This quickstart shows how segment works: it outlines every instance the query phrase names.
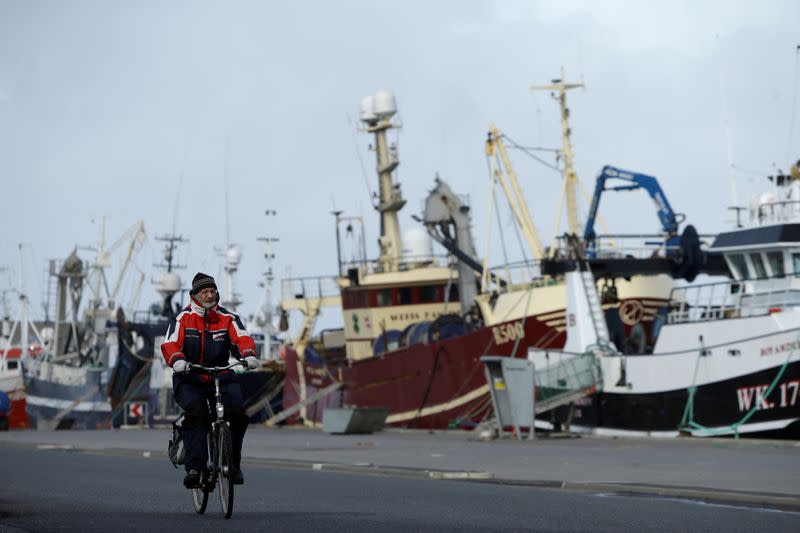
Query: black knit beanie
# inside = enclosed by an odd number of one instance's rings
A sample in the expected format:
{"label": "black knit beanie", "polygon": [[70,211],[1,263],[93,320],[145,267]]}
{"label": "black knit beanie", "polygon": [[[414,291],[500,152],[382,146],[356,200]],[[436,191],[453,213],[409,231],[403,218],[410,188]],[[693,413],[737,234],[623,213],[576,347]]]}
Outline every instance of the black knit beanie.
{"label": "black knit beanie", "polygon": [[192,288],[190,292],[190,295],[194,296],[203,289],[211,287],[217,290],[217,287],[213,278],[205,273],[198,272],[193,279],[192,284]]}

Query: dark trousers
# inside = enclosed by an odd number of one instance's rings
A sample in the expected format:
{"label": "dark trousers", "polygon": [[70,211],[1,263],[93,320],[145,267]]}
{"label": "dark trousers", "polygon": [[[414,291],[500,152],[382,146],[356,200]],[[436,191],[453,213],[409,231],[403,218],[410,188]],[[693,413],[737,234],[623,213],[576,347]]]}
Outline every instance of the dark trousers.
{"label": "dark trousers", "polygon": [[[208,462],[207,443],[207,436],[211,418],[209,411],[209,402],[213,411],[215,404],[215,391],[213,382],[206,384],[173,379],[175,400],[184,412],[183,430],[185,451],[185,467],[187,471],[191,469],[204,470]],[[240,385],[237,381],[225,381],[220,384],[221,399],[225,409],[224,419],[230,423],[232,443],[233,466],[240,470],[241,450],[248,422],[242,405],[243,401]]]}

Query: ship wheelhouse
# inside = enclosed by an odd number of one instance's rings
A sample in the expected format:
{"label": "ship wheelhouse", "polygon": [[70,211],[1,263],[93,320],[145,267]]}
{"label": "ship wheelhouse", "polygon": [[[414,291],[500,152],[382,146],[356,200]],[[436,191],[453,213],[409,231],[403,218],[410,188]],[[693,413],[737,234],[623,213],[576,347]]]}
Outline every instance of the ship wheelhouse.
{"label": "ship wheelhouse", "polygon": [[693,322],[766,315],[789,310],[800,305],[800,176],[789,175],[772,178],[777,190],[762,195],[749,209],[749,225],[718,234],[709,251],[722,254],[733,279],[722,282],[696,285],[676,288],[671,295],[672,305],[668,318],[669,323]]}

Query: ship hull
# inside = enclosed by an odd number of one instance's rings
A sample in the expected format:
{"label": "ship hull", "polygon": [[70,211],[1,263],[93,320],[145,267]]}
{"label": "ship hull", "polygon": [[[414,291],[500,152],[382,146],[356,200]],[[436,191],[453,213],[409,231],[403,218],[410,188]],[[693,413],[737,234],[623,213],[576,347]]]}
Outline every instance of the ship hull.
{"label": "ship hull", "polygon": [[[103,371],[95,369],[70,369],[66,371],[73,378],[79,370],[84,375],[73,383],[59,383],[52,380],[30,375],[26,379],[26,392],[27,412],[31,427],[39,429],[100,429],[110,427],[111,407],[105,387],[101,384]],[[52,365],[53,373],[59,373],[58,365]]]}
{"label": "ship hull", "polygon": [[529,347],[554,348],[564,346],[565,334],[532,316],[526,319],[480,328],[465,335],[427,344],[418,344],[368,359],[341,363],[337,366],[300,362],[293,348],[284,346],[282,354],[286,363],[286,384],[283,397],[285,410],[338,382],[342,384],[341,388],[308,405],[294,418],[314,423],[321,422],[324,408],[347,406],[385,408],[389,410],[387,423],[398,427],[423,428],[472,427],[490,408],[489,393],[480,356],[491,355],[525,357]]}
{"label": "ship hull", "polygon": [[[793,311],[772,315],[679,324],[664,326],[653,354],[619,355],[603,356],[599,360],[603,382],[599,394],[577,400],[571,408],[561,407],[543,417],[542,427],[569,427],[574,430],[606,435],[676,436],[682,433],[697,436],[715,436],[746,435],[764,437],[797,437],[800,424],[800,312]],[[574,356],[552,352],[531,354],[535,367],[542,368]]]}
{"label": "ship hull", "polygon": [[[571,429],[612,436],[677,436],[682,433],[698,436],[713,436],[746,435],[762,437],[799,437],[800,404],[796,392],[800,383],[800,361],[786,367],[771,394],[762,396],[783,365],[699,386],[695,390],[692,403],[693,425],[687,425],[684,418],[690,395],[689,388],[645,393],[624,393],[604,392],[577,401],[573,410]],[[569,414],[567,409],[561,409],[554,419],[564,425]],[[757,408],[749,418],[744,418],[752,407]]]}
{"label": "ship hull", "polygon": [[30,425],[27,415],[25,395],[22,372],[20,365],[21,350],[17,348],[12,348],[5,351],[0,351],[0,389],[8,395],[9,403],[8,409],[2,422],[4,429],[28,429]]}
{"label": "ship hull", "polygon": [[[798,349],[797,332],[774,331],[769,335],[734,343],[735,331],[768,331],[764,324],[728,321],[724,328],[702,324],[687,327],[664,326],[660,351],[653,354],[605,357],[601,360],[603,383],[600,392],[538,416],[537,425],[540,429],[569,429],[603,435],[677,436],[682,433],[698,436],[740,435],[782,437],[797,435],[800,423],[800,360],[785,361],[787,347]],[[546,348],[551,362],[565,342],[565,335],[532,316],[524,322],[524,336],[498,344],[497,327],[506,332],[516,330],[514,321],[492,328],[481,328],[463,336],[429,344],[415,345],[374,358],[335,365],[300,363],[291,347],[283,347],[288,385],[284,388],[284,408],[291,407],[340,382],[342,387],[305,406],[292,420],[315,424],[321,422],[324,409],[348,406],[389,409],[387,424],[398,427],[436,429],[473,427],[491,411],[491,401],[480,357],[484,355],[527,357],[529,348]],[[704,332],[709,345],[716,344],[698,362],[698,350],[685,349],[688,339],[697,339],[700,331]],[[691,390],[694,389],[691,412],[686,412]],[[777,379],[772,391],[766,396],[767,388]],[[548,364],[533,357],[536,366]],[[770,321],[774,319],[763,317],[754,320]]]}

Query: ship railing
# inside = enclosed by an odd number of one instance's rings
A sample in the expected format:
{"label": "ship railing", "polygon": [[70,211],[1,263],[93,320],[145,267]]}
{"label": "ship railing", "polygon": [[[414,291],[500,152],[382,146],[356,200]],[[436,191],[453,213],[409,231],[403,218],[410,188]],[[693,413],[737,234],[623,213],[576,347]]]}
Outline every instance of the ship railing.
{"label": "ship railing", "polygon": [[765,278],[756,280],[737,280],[677,287],[672,290],[670,298],[670,309],[667,315],[667,322],[671,324],[697,322],[764,315],[782,311],[786,308],[800,306],[800,288],[794,285],[791,278]]}
{"label": "ship railing", "polygon": [[609,234],[607,235],[598,235],[595,240],[594,246],[585,250],[587,257],[602,258],[622,258],[645,259],[656,257],[665,257],[671,255],[679,250],[679,246],[668,246],[665,242],[663,234]]}
{"label": "ship railing", "polygon": [[488,268],[487,285],[483,288],[483,292],[504,292],[521,287],[525,287],[533,285],[546,283],[548,281],[541,275],[541,266],[540,262],[532,259],[508,263]]}
{"label": "ship railing", "polygon": [[339,298],[340,294],[336,276],[313,276],[311,277],[304,277],[288,278],[281,281],[281,304],[284,309],[291,307],[290,303],[293,301],[300,301],[317,300],[322,301]]}
{"label": "ship railing", "polygon": [[[630,258],[643,259],[658,256],[664,257],[676,247],[669,247],[664,245],[662,236],[655,235],[627,234],[625,235],[600,235],[596,241],[594,249],[586,252],[597,258]],[[557,283],[550,277],[542,275],[540,261],[529,259],[491,267],[484,292],[504,292],[526,286],[544,286]],[[563,238],[558,238],[559,247],[556,251],[556,257],[566,257],[570,255]],[[649,238],[662,240],[644,241]]]}
{"label": "ship railing", "polygon": [[[398,271],[405,271],[410,270],[424,266],[431,266],[446,267],[454,262],[450,254],[425,254],[416,256],[404,255],[401,261],[398,262],[397,267]],[[360,275],[364,275],[384,272],[384,269],[380,261],[376,259],[344,261],[341,261],[341,276],[348,276],[350,271],[354,269],[358,271]]]}
{"label": "ship railing", "polygon": [[793,200],[789,201],[778,201],[766,203],[758,206],[750,212],[751,222],[758,225],[770,224],[800,220],[800,201]]}
{"label": "ship railing", "polygon": [[[584,250],[585,256],[593,258],[622,258],[645,259],[675,255],[679,250],[679,246],[666,245],[665,234],[603,234],[596,237],[592,246]],[[571,249],[565,235],[557,238],[556,257],[567,257],[571,255]],[[699,235],[702,241],[709,241],[715,235]]]}

